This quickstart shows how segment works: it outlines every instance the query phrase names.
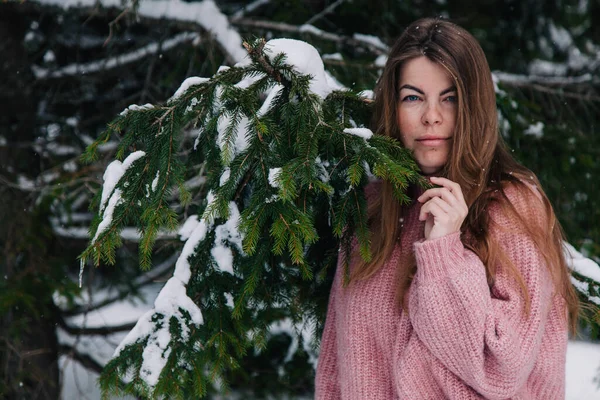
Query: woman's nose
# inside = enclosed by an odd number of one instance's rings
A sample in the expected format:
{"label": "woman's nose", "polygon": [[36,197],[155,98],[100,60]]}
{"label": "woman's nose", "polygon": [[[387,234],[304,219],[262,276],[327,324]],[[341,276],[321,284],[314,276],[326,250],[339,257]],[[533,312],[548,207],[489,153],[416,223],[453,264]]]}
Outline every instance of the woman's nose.
{"label": "woman's nose", "polygon": [[438,107],[435,103],[428,103],[426,107],[422,116],[422,120],[423,124],[427,125],[431,125],[440,124],[442,121],[442,115]]}

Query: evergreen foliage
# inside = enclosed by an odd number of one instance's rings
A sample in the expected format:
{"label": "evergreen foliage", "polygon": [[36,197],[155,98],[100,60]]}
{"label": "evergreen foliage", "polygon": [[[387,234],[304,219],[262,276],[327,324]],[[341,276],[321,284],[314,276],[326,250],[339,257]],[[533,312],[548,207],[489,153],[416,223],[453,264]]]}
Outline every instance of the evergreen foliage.
{"label": "evergreen foliage", "polygon": [[[393,139],[375,135],[368,139],[344,132],[344,128],[366,127],[370,115],[369,102],[351,91],[335,91],[323,98],[310,90],[311,76],[301,74],[285,63],[285,54],[268,54],[263,39],[246,46],[253,61],[248,65],[222,69],[209,80],[193,85],[165,105],[123,112],[84,154],[85,161],[94,161],[97,146],[114,135],[123,135],[116,156],[129,166],[122,176],[110,193],[102,193],[104,202],[93,204],[100,211],[91,228],[93,240],[81,256],[82,262],[113,263],[115,250],[121,245],[119,230],[128,225],[137,226],[143,236],[140,246],[140,266],[149,267],[154,239],[160,229],[175,229],[179,217],[167,202],[172,188],[179,188],[180,200],[191,197],[184,187],[186,172],[192,170],[196,157],[178,158],[187,128],[193,125],[197,135],[195,147],[206,167],[206,200],[192,219],[203,232],[199,240],[194,231],[188,241],[194,247],[189,259],[190,272],[179,266],[156,302],[153,316],[141,319],[113,360],[107,364],[100,382],[106,394],[119,390],[121,378],[129,381],[122,389],[130,393],[154,398],[164,396],[179,398],[200,397],[210,392],[217,381],[224,388],[249,351],[265,351],[270,327],[284,320],[301,329],[318,330],[325,317],[314,293],[327,290],[340,243],[349,246],[351,236],[356,233],[363,259],[370,259],[370,244],[363,187],[371,174],[391,181],[398,201],[409,201],[404,192],[410,183],[426,185],[408,151]],[[193,318],[197,308],[166,298],[175,281],[202,313],[200,318]],[[173,301],[171,316],[158,305],[159,301]],[[233,260],[232,269],[223,266],[223,251]],[[112,220],[108,215],[111,203],[115,204]],[[184,247],[182,258],[189,256]]]}

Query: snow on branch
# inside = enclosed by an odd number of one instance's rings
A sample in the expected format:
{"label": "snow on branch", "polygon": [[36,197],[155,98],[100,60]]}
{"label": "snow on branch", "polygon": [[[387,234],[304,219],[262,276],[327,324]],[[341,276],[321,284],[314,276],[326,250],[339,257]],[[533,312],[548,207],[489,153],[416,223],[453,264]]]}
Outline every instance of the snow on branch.
{"label": "snow on branch", "polygon": [[600,266],[590,258],[586,258],[571,245],[564,241],[564,253],[568,264],[572,271],[583,277],[587,281],[583,281],[574,276],[571,276],[571,281],[576,288],[585,295],[592,302],[600,306],[600,297],[591,295],[590,292],[590,284],[594,284],[600,288]]}
{"label": "snow on branch", "polygon": [[324,40],[330,41],[346,45],[350,47],[360,47],[365,48],[378,55],[387,54],[387,47],[384,49],[380,40],[373,40],[374,36],[361,35],[357,35],[350,37],[325,31],[308,24],[298,25],[246,18],[238,18],[232,20],[232,25],[243,27],[257,28],[261,29],[274,30],[281,32],[298,33],[306,33]]}
{"label": "snow on branch", "polygon": [[567,77],[555,76],[523,75],[499,71],[494,71],[493,74],[498,80],[501,83],[513,86],[524,86],[532,84],[540,84],[550,86],[563,86],[600,83],[600,79],[589,74],[589,73],[578,76]]}
{"label": "snow on branch", "polygon": [[256,0],[251,3],[242,7],[241,9],[237,11],[233,14],[233,18],[240,18],[249,13],[250,13],[259,8],[263,5],[270,3],[270,0]]}
{"label": "snow on branch", "polygon": [[[505,93],[497,87],[496,83],[501,83],[507,86],[530,89],[536,91],[567,98],[572,98],[584,101],[600,101],[600,97],[597,93],[596,86],[600,83],[600,79],[590,74],[586,74],[579,76],[566,77],[556,76],[524,75],[514,74],[495,70],[492,74],[495,83],[496,93]],[[574,88],[571,90],[565,90],[565,88]]]}
{"label": "snow on branch", "polygon": [[193,40],[199,37],[199,34],[195,32],[184,32],[170,39],[166,40],[162,43],[152,43],[134,51],[116,56],[84,64],[75,63],[63,67],[53,71],[36,65],[32,65],[32,70],[37,79],[59,78],[76,75],[93,73],[118,67],[138,61],[150,55],[155,54],[160,51],[166,51],[182,43]]}
{"label": "snow on branch", "polygon": [[[213,0],[189,3],[180,0],[154,0],[152,1],[140,1],[136,14],[140,18],[145,18],[155,20],[172,20],[193,23],[214,34],[216,40],[234,63],[242,60],[246,55],[242,45],[242,39],[238,32],[231,27],[226,15],[221,12]],[[99,5],[108,8],[124,8],[120,0],[34,0],[43,5],[57,6],[67,10],[74,8],[95,8]]]}
{"label": "snow on branch", "polygon": [[[82,239],[89,240],[90,237],[88,228],[82,227],[71,227],[65,228],[57,224],[53,224],[52,229],[55,234],[62,237],[74,239]],[[125,240],[132,242],[141,242],[142,237],[137,228],[127,227],[120,232],[120,237]],[[162,230],[157,233],[157,240],[163,240],[176,239],[177,235],[172,232]]]}

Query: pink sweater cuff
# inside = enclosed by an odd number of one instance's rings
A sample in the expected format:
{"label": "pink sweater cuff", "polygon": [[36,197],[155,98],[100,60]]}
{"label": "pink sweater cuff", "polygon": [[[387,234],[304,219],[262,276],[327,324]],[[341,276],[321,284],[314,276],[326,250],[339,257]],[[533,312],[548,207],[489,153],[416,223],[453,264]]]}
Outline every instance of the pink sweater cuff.
{"label": "pink sweater cuff", "polygon": [[462,270],[461,266],[464,260],[463,253],[464,247],[460,239],[460,232],[456,232],[436,239],[418,241],[414,243],[414,250],[416,259],[417,269],[416,275],[420,276],[419,281],[424,281],[437,280],[454,274]]}

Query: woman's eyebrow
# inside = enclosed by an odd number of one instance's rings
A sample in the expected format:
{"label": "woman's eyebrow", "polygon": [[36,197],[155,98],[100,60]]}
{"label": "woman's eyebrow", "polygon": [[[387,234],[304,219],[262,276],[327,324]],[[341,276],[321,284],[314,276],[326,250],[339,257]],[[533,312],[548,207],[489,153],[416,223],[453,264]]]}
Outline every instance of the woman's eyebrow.
{"label": "woman's eyebrow", "polygon": [[452,86],[446,89],[441,92],[440,91],[440,96],[444,95],[445,94],[453,91],[457,91],[456,87],[454,86]]}
{"label": "woman's eyebrow", "polygon": [[417,92],[424,95],[424,92],[422,90],[411,85],[406,84],[402,86],[401,85],[400,90],[405,89],[409,89]]}
{"label": "woman's eyebrow", "polygon": [[[417,92],[424,95],[424,92],[420,89],[411,85],[407,84],[406,84],[402,86],[401,85],[400,90],[405,89],[409,89]],[[439,95],[441,96],[447,93],[452,92],[457,90],[455,86],[452,86],[448,88],[441,91]]]}

